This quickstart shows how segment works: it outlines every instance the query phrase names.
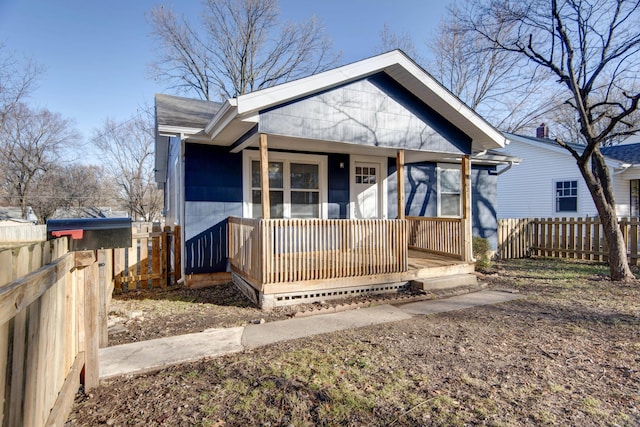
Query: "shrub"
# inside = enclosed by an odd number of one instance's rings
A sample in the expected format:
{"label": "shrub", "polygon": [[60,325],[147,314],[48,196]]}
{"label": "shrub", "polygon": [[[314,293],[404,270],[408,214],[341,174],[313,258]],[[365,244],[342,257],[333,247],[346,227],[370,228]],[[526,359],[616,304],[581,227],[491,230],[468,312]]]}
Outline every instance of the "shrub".
{"label": "shrub", "polygon": [[476,268],[485,269],[491,267],[491,249],[490,244],[488,239],[476,236],[474,236],[472,240],[472,246],[473,254],[476,260]]}

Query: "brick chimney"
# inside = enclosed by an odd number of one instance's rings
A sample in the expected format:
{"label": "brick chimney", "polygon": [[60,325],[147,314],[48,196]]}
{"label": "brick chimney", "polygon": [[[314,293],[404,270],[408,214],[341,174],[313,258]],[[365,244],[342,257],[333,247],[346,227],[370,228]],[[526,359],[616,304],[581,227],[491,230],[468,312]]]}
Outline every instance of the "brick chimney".
{"label": "brick chimney", "polygon": [[545,123],[541,123],[539,127],[536,130],[536,137],[539,138],[548,138],[548,128]]}

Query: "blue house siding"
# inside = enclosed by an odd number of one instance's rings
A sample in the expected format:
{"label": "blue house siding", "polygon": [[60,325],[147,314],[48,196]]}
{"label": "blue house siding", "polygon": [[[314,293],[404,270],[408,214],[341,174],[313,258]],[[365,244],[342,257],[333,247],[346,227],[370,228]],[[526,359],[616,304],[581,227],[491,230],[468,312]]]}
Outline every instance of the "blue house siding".
{"label": "blue house siding", "polygon": [[473,236],[478,236],[488,239],[493,250],[497,250],[497,183],[496,166],[474,166],[472,169],[471,181],[472,193],[472,216],[473,218],[472,229]]}
{"label": "blue house siding", "polygon": [[[243,184],[242,179],[242,154],[231,154],[225,148],[187,143],[185,166],[185,274],[227,271],[227,217],[232,216],[242,217]],[[491,173],[496,168],[472,166],[473,234],[489,239],[494,248],[497,238],[496,202],[497,177]],[[405,165],[406,216],[437,216],[437,164],[426,162]],[[328,178],[328,218],[347,218],[350,199],[349,186],[349,171],[350,157],[346,154],[327,154]],[[388,218],[397,218],[397,191],[396,158],[388,158]]]}
{"label": "blue house siding", "polygon": [[185,152],[185,274],[227,271],[227,217],[232,216],[242,216],[242,155],[229,153],[226,148],[196,144],[186,144]]}
{"label": "blue house siding", "polygon": [[327,163],[328,175],[328,219],[344,219],[348,218],[350,197],[349,178],[349,155],[344,154],[329,154]]}
{"label": "blue house siding", "polygon": [[416,216],[437,217],[437,168],[435,163],[419,163],[405,165],[405,215],[410,216]]}
{"label": "blue house siding", "polygon": [[[494,173],[496,169],[494,166],[472,166],[471,175],[472,199],[472,229],[473,235],[489,239],[494,250],[497,245],[497,177]],[[405,165],[405,216],[418,216],[433,217],[437,216],[437,164],[426,162]],[[388,212],[389,218],[397,218],[397,203],[392,202],[397,200],[397,180],[395,159],[389,158],[388,201]]]}

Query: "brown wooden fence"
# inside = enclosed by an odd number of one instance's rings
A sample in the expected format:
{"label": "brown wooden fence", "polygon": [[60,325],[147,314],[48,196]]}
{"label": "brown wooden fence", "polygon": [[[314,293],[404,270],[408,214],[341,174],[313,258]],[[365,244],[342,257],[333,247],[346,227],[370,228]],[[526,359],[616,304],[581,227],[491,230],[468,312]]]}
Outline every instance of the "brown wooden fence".
{"label": "brown wooden fence", "polygon": [[[504,259],[520,258],[533,255],[541,256],[603,261],[608,261],[608,249],[599,218],[590,218],[546,218],[504,219],[498,221],[498,247],[497,256]],[[619,223],[627,246],[627,251],[630,264],[637,265],[639,257],[639,222],[637,218],[621,219]]]}
{"label": "brown wooden fence", "polygon": [[12,240],[11,249],[0,250],[0,426],[30,426],[63,425],[69,413],[82,379],[86,391],[98,384],[98,349],[107,345],[108,334],[107,329],[108,306],[113,290],[126,290],[142,288],[161,288],[180,279],[180,229],[153,230],[149,224],[134,224],[132,248],[69,253],[66,238],[27,244]]}
{"label": "brown wooden fence", "polygon": [[82,378],[87,391],[98,384],[98,355],[100,328],[99,318],[100,294],[100,268],[95,251],[68,253],[67,240],[65,238],[0,251],[0,426],[28,426],[63,425],[69,413]]}
{"label": "brown wooden fence", "polygon": [[172,231],[169,226],[161,230],[157,225],[155,229],[151,223],[134,223],[132,233],[132,244],[130,248],[113,250],[114,269],[113,274],[115,290],[117,292],[140,289],[164,288],[168,285],[175,284],[181,277],[180,227],[176,226]]}

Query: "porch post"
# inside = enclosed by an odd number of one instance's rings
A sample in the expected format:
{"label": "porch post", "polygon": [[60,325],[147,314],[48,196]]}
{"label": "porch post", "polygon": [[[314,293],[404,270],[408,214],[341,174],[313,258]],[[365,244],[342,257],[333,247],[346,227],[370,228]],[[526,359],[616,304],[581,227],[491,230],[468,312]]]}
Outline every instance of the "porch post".
{"label": "porch post", "polygon": [[404,179],[404,150],[398,150],[397,155],[397,187],[398,219],[405,219],[405,202]]}
{"label": "porch post", "polygon": [[267,134],[260,134],[259,138],[260,160],[260,173],[261,193],[262,215],[262,219],[270,219],[270,205],[269,182],[269,169],[267,139]]}
{"label": "porch post", "polygon": [[471,207],[471,179],[470,156],[466,155],[462,157],[461,171],[462,189],[462,218],[461,241],[462,257],[463,261],[471,261],[473,256],[472,251],[472,233],[471,218],[472,214]]}

